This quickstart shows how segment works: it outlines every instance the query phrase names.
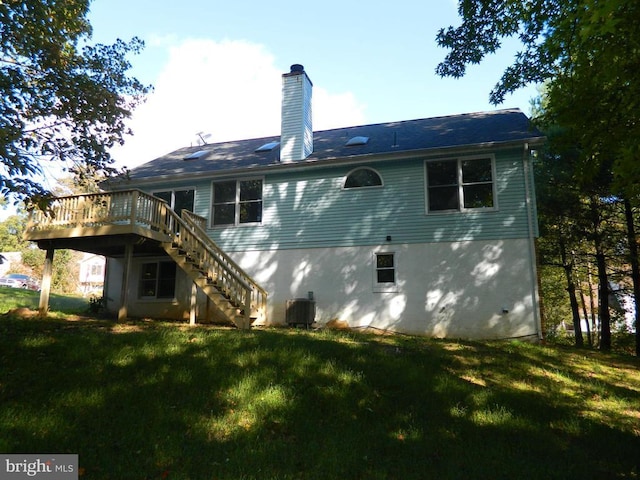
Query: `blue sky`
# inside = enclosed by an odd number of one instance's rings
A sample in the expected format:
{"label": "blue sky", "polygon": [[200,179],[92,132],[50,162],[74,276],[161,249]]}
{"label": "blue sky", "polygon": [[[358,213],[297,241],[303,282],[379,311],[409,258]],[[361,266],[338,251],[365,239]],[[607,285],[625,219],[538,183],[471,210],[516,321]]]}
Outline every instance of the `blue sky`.
{"label": "blue sky", "polygon": [[469,69],[466,77],[460,80],[439,78],[433,71],[447,52],[436,45],[435,36],[439,28],[459,23],[455,1],[380,0],[306,1],[272,0],[268,2],[251,1],[159,0],[94,0],[91,5],[90,20],[94,29],[93,41],[106,43],[138,36],[146,42],[145,52],[131,58],[134,76],[155,86],[155,92],[135,114],[131,122],[135,135],[125,146],[112,152],[119,164],[133,166],[196,141],[196,132],[211,133],[210,142],[277,134],[279,130],[281,74],[287,72],[292,63],[303,64],[314,85],[314,129],[321,129],[515,107],[529,114],[529,100],[536,94],[535,87],[520,90],[497,108],[488,103],[489,91],[512,60],[517,44],[508,45],[500,53]]}

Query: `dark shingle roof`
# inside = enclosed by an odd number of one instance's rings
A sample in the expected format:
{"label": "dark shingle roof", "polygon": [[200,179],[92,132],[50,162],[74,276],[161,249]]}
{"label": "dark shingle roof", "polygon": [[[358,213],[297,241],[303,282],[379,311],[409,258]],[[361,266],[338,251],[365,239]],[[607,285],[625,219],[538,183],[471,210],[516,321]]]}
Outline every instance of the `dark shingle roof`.
{"label": "dark shingle roof", "polygon": [[[532,127],[527,117],[518,109],[503,110],[358,126],[314,132],[314,151],[308,158],[298,163],[318,162],[333,159],[359,158],[363,156],[386,154],[393,155],[406,152],[494,144],[539,141],[543,135]],[[224,142],[180,149],[132,169],[128,176],[133,182],[148,180],[155,178],[228,172],[240,169],[268,168],[282,165],[279,161],[279,146],[270,151],[256,152],[258,148],[267,143],[280,141],[279,136]],[[355,146],[346,146],[346,141],[355,136],[369,137],[368,143]],[[197,158],[189,160],[184,158],[195,153]]]}

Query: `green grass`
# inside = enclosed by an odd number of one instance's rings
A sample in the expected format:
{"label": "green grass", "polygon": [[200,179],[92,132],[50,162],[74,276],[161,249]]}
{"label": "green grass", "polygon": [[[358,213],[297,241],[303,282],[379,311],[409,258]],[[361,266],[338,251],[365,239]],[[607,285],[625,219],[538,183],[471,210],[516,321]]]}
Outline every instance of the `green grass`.
{"label": "green grass", "polygon": [[640,363],[637,358],[602,354],[592,351],[518,343],[442,341],[400,336],[379,336],[350,332],[289,330],[283,329],[242,331],[201,326],[195,328],[160,322],[116,323],[96,320],[0,318],[0,453],[78,453],[83,479],[352,479],[556,479],[637,478],[640,473]]}
{"label": "green grass", "polygon": [[[39,304],[39,292],[21,289],[16,289],[2,286],[0,289],[0,312],[3,313],[13,309],[24,307],[24,308],[37,309]],[[51,294],[49,305],[51,315],[74,314],[86,313],[89,304],[86,298],[64,295]]]}

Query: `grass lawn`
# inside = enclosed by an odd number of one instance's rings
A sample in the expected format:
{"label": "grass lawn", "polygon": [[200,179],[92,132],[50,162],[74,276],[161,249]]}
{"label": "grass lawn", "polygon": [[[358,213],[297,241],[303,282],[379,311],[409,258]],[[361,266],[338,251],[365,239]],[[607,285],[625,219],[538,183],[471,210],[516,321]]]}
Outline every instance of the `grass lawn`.
{"label": "grass lawn", "polygon": [[[0,289],[0,313],[4,313],[12,309],[23,307],[31,309],[37,309],[39,304],[39,292],[21,289],[16,289],[2,286]],[[50,297],[49,307],[52,315],[57,315],[86,313],[89,303],[87,299],[80,297],[76,297],[63,295],[51,294]]]}
{"label": "grass lawn", "polygon": [[0,316],[0,453],[78,453],[82,479],[569,479],[638,478],[640,474],[640,362],[637,358],[562,347],[549,347],[513,342],[465,342],[347,332],[280,329],[242,331],[201,326],[195,328],[160,322],[117,323],[97,320],[23,319]]}

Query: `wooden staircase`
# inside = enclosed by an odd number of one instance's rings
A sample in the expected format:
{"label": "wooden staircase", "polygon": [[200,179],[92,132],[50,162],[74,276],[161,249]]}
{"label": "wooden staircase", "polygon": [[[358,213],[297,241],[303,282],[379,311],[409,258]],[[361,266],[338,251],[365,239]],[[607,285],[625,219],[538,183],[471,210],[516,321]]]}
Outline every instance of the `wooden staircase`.
{"label": "wooden staircase", "polygon": [[265,321],[267,293],[252,279],[223,251],[208,236],[205,231],[206,220],[184,209],[180,218],[175,212],[168,209],[170,222],[175,222],[178,228],[172,228],[175,232],[171,242],[162,243],[164,250],[212,302],[221,316],[241,329],[248,329],[255,320]]}

